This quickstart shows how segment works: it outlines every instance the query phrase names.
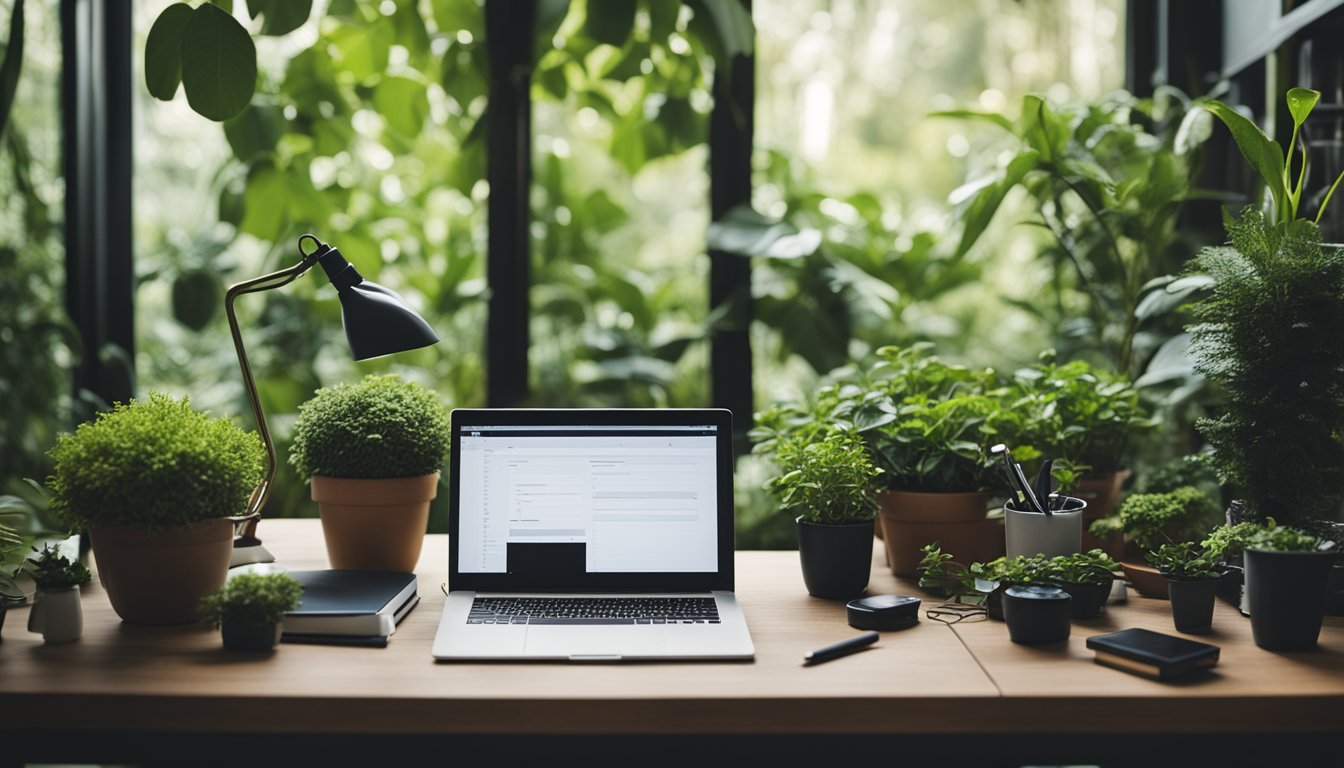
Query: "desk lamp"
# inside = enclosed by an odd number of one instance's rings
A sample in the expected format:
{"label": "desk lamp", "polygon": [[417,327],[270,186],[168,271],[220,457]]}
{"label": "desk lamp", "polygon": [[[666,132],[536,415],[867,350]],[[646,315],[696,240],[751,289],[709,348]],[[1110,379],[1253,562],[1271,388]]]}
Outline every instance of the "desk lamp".
{"label": "desk lamp", "polygon": [[[297,243],[302,260],[292,267],[232,285],[225,294],[226,312],[248,396],[267,455],[267,474],[250,496],[247,509],[240,523],[245,528],[235,537],[231,567],[255,563],[274,562],[274,557],[261,544],[256,532],[262,509],[269,495],[277,467],[276,454],[253,378],[234,309],[234,301],[238,296],[279,288],[292,282],[317,264],[321,265],[331,283],[336,287],[341,304],[344,329],[354,360],[359,361],[433,345],[439,340],[434,330],[393,291],[363,278],[339,251],[310,234],[303,234]],[[310,251],[304,249],[309,242],[315,247]]]}

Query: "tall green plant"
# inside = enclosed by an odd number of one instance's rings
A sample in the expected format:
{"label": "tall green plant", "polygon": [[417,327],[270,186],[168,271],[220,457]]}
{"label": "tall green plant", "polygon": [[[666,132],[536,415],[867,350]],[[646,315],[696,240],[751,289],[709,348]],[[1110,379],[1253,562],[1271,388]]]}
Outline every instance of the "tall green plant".
{"label": "tall green plant", "polygon": [[882,471],[869,460],[861,439],[851,430],[828,429],[816,439],[796,434],[772,443],[769,452],[773,461],[781,468],[781,474],[768,482],[765,487],[774,494],[785,511],[798,515],[807,522],[836,525],[870,521],[876,516],[875,480]]}

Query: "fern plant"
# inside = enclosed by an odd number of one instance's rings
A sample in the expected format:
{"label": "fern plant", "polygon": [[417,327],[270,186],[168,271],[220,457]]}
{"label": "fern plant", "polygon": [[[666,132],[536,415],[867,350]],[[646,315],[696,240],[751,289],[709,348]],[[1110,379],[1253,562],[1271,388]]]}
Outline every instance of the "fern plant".
{"label": "fern plant", "polygon": [[446,409],[437,393],[417,383],[403,380],[395,374],[368,376],[360,382],[319,389],[311,400],[300,406],[289,461],[305,479],[317,475],[328,477],[375,479],[417,477],[438,472],[449,449],[449,421]]}
{"label": "fern plant", "polygon": [[1248,209],[1228,226],[1230,246],[1204,249],[1192,263],[1192,269],[1214,277],[1213,290],[1193,309],[1200,323],[1191,329],[1195,369],[1217,384],[1225,402],[1219,414],[1200,421],[1198,427],[1215,449],[1213,461],[1221,480],[1242,492],[1256,515],[1290,521],[1329,515],[1344,496],[1344,335],[1344,249],[1323,246],[1319,229],[1306,219],[1275,223],[1258,210]]}
{"label": "fern plant", "polygon": [[177,401],[164,393],[151,393],[147,399],[120,404],[78,427],[73,434],[63,434],[49,453],[55,465],[48,483],[52,492],[50,508],[60,521],[73,529],[94,526],[121,526],[147,530],[160,530],[243,513],[250,493],[262,479],[264,452],[260,438],[230,422],[193,409],[187,397]]}

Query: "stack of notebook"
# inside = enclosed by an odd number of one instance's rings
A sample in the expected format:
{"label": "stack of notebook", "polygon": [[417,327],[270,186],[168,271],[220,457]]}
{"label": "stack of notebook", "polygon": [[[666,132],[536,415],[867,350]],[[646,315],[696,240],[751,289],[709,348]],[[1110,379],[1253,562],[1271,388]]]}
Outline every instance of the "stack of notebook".
{"label": "stack of notebook", "polygon": [[378,571],[338,570],[292,571],[288,574],[301,582],[304,587],[300,606],[284,615],[282,638],[284,642],[348,644],[357,645],[386,646],[397,625],[419,602],[416,576],[411,573]]}

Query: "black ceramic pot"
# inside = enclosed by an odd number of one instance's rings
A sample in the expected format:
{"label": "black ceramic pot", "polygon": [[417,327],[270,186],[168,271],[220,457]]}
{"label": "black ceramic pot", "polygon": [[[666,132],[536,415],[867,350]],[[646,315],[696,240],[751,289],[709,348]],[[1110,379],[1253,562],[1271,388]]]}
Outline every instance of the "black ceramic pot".
{"label": "black ceramic pot", "polygon": [[1004,621],[1003,608],[1003,594],[1010,585],[1006,584],[1000,584],[986,595],[985,603],[987,614],[989,619],[1000,621]]}
{"label": "black ceramic pot", "polygon": [[845,525],[829,525],[806,522],[799,518],[797,522],[800,558],[805,585],[811,595],[824,599],[847,600],[863,594],[869,580],[873,551],[873,523],[867,522]]}
{"label": "black ceramic pot", "polygon": [[1219,585],[1219,578],[1196,580],[1174,579],[1168,578],[1169,596],[1175,628],[1180,632],[1192,634],[1202,634],[1210,631],[1214,604]]}
{"label": "black ceramic pot", "polygon": [[1328,576],[1336,558],[1335,553],[1310,551],[1281,552],[1250,549],[1245,551],[1245,591],[1255,642],[1262,648],[1281,651],[1308,650],[1316,646],[1325,609]]}
{"label": "black ceramic pot", "polygon": [[1077,619],[1089,619],[1098,617],[1110,594],[1113,578],[1104,585],[1098,585],[1075,583],[1065,583],[1057,585],[1063,590],[1071,596],[1071,617]]}
{"label": "black ceramic pot", "polygon": [[1344,615],[1344,562],[1337,560],[1336,565],[1332,568],[1328,582],[1327,612],[1331,615]]}
{"label": "black ceramic pot", "polygon": [[223,647],[227,650],[236,651],[249,651],[253,652],[273,650],[279,641],[282,629],[281,624],[255,625],[226,622],[222,626]]}
{"label": "black ceramic pot", "polygon": [[1071,596],[1060,588],[1031,586],[1027,587],[1010,587],[1003,594],[1003,611],[1011,640],[1016,643],[1032,645],[1062,642],[1069,638],[1071,627]]}

